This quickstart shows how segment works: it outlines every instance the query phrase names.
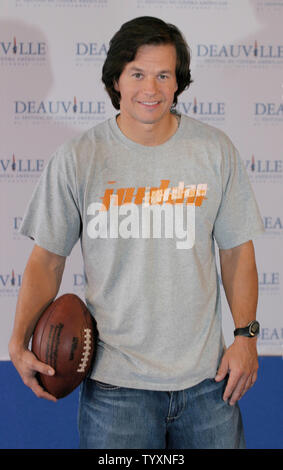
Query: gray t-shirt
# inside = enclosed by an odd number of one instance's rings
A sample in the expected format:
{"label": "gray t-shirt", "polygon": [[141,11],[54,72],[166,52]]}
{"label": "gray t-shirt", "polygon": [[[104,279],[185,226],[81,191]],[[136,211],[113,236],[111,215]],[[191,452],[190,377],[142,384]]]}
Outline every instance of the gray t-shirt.
{"label": "gray t-shirt", "polygon": [[120,386],[135,388],[172,391],[187,388],[215,375],[223,349],[220,295],[215,256],[215,241],[220,249],[228,249],[241,244],[262,233],[263,225],[245,168],[232,142],[222,131],[182,114],[180,124],[175,134],[163,144],[156,146],[145,146],[128,139],[117,126],[116,117],[112,117],[61,146],[49,161],[34,192],[20,229],[21,233],[34,239],[37,245],[66,257],[80,238],[86,279],[85,301],[96,320],[99,333],[98,349],[91,376],[100,381]]}

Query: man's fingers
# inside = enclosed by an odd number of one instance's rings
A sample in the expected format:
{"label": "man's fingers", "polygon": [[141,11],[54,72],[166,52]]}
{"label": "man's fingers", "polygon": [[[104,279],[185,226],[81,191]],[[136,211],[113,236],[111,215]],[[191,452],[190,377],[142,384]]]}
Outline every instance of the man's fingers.
{"label": "man's fingers", "polygon": [[223,380],[226,376],[229,370],[228,362],[225,358],[225,356],[224,356],[218,369],[217,373],[215,377],[215,381],[219,382]]}
{"label": "man's fingers", "polygon": [[41,362],[42,361],[36,360],[35,364],[33,365],[36,367],[34,367],[36,371],[45,375],[47,375],[51,376],[55,374],[55,370],[53,368],[46,364]]}
{"label": "man's fingers", "polygon": [[54,375],[56,372],[52,367],[38,360],[36,356],[33,353],[33,352],[26,348],[21,346],[21,347],[11,349],[10,352],[11,358],[19,374],[22,379],[23,383],[33,391],[37,397],[42,398],[55,402],[58,400],[46,391],[44,389],[38,381],[37,376],[38,373],[46,375]]}
{"label": "man's fingers", "polygon": [[232,406],[242,397],[245,392],[245,390],[249,388],[251,381],[244,376],[238,381],[238,382],[230,398],[229,403]]}
{"label": "man's fingers", "polygon": [[224,393],[223,398],[224,402],[230,399],[229,404],[234,405],[237,400],[239,399],[246,382],[247,381],[247,377],[239,375],[238,373],[236,374],[231,373],[228,380]]}
{"label": "man's fingers", "polygon": [[[30,385],[29,385],[32,390],[38,398],[44,398],[51,401],[55,402],[57,401],[56,397],[53,396],[46,391],[44,389],[39,383],[37,379],[37,374],[35,373],[33,377],[30,380]],[[34,357],[32,366],[33,366],[34,371],[35,371],[44,375],[52,376],[55,374],[55,370],[51,367],[44,363],[38,360]]]}
{"label": "man's fingers", "polygon": [[252,375],[251,385],[253,386],[257,379],[257,371],[255,371]]}
{"label": "man's fingers", "polygon": [[27,356],[26,357],[26,365],[27,369],[31,371],[35,371],[41,373],[45,375],[53,375],[55,374],[55,370],[50,366],[38,360],[34,354],[30,352],[29,352]]}
{"label": "man's fingers", "polygon": [[228,380],[227,385],[224,392],[223,399],[225,401],[229,400],[229,405],[234,405],[238,400],[244,396],[244,395],[251,387],[255,383],[257,376],[257,371],[252,374],[248,375],[231,374]]}
{"label": "man's fingers", "polygon": [[253,386],[256,381],[257,377],[257,372],[255,372],[251,375],[250,375],[242,392],[240,398],[242,398],[247,391]]}
{"label": "man's fingers", "polygon": [[35,377],[34,379],[33,379],[31,379],[30,384],[29,386],[34,393],[38,398],[42,398],[46,399],[50,401],[57,402],[57,398],[47,392],[41,387]]}
{"label": "man's fingers", "polygon": [[39,398],[44,398],[51,401],[55,402],[58,400],[53,396],[44,390],[44,389],[39,383],[37,379],[37,372],[46,375],[55,375],[55,370],[47,364],[44,363],[38,360],[34,354],[27,350],[23,356],[22,365],[20,372],[20,374],[25,385],[29,387],[35,394]]}

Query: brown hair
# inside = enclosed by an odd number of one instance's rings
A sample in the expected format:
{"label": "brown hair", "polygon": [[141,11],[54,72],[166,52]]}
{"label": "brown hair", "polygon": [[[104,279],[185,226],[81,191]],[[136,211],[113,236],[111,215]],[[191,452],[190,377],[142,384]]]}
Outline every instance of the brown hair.
{"label": "brown hair", "polygon": [[189,47],[181,32],[177,27],[158,18],[147,16],[142,16],[134,19],[123,24],[118,32],[117,31],[110,41],[110,45],[102,71],[102,81],[115,109],[120,109],[120,93],[114,89],[114,82],[118,80],[126,64],[134,60],[138,49],[142,46],[148,44],[171,44],[175,46],[177,55],[176,68],[176,77],[178,88],[174,95],[174,99],[172,108],[176,106],[178,95],[184,91],[192,82],[190,68],[190,52]]}

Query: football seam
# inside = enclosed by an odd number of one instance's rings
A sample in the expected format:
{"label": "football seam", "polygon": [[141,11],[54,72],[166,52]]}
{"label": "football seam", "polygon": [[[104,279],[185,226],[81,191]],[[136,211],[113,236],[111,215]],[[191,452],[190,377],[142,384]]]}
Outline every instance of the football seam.
{"label": "football seam", "polygon": [[91,329],[89,328],[84,328],[83,333],[84,331],[84,345],[81,360],[77,370],[77,372],[84,373],[88,365],[89,357],[91,353],[92,346]]}

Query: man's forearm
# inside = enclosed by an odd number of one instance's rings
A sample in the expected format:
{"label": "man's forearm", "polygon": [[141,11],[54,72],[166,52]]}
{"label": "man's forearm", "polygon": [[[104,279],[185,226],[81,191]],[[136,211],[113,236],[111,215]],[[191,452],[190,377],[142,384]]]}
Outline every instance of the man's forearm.
{"label": "man's forearm", "polygon": [[[220,250],[220,257],[222,280],[228,303],[230,307],[236,328],[246,327],[248,323],[256,318],[256,313],[258,297],[258,280],[253,243],[250,241],[230,250]],[[256,345],[257,337],[251,338],[237,335],[234,341],[225,352],[223,356],[216,375],[215,380],[220,381],[229,375],[228,381],[224,391],[223,397],[224,401],[229,400],[230,405],[234,405],[247,391],[255,382],[257,377],[258,363]]]}
{"label": "man's forearm", "polygon": [[236,328],[247,326],[248,323],[256,318],[256,313],[258,298],[258,277],[253,244],[251,241],[229,250],[220,250],[220,258],[222,281],[226,296],[234,321]]}
{"label": "man's forearm", "polygon": [[29,341],[33,333],[36,323],[45,309],[56,296],[59,290],[64,269],[65,261],[65,257],[57,255],[35,245],[29,259],[23,275],[22,285],[19,293],[13,330],[9,345],[9,351],[11,359],[19,373],[23,381],[38,397],[56,401],[56,398],[44,390],[42,386],[38,383],[36,376],[38,372],[43,374],[54,375],[55,371],[49,365],[39,361],[33,353],[28,349]]}
{"label": "man's forearm", "polygon": [[56,296],[58,292],[60,285],[64,268],[64,259],[58,258],[59,263],[54,262],[54,258],[50,261],[43,250],[36,246],[28,262],[23,276],[21,288],[18,297],[13,331],[10,343],[11,348],[19,345],[27,347],[37,321],[45,309]]}

